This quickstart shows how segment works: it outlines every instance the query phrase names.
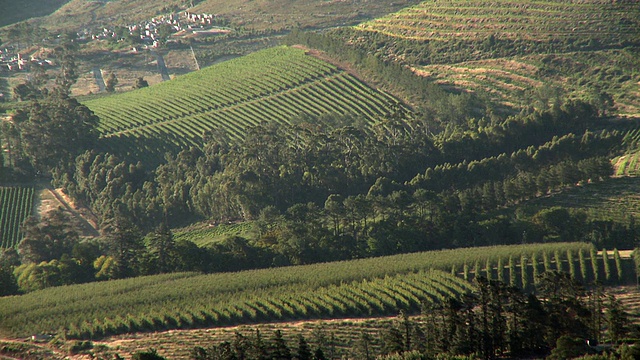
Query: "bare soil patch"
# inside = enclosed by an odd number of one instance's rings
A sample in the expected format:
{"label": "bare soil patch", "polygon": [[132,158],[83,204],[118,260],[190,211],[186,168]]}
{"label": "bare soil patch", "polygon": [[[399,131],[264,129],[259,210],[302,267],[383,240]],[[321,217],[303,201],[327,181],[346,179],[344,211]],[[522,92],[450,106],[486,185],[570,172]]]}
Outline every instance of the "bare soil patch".
{"label": "bare soil patch", "polygon": [[97,217],[87,208],[82,206],[76,205],[72,199],[60,188],[55,189],[46,184],[40,184],[37,188],[35,211],[36,216],[41,218],[49,212],[61,208],[70,216],[72,223],[81,236],[88,237],[95,237],[100,235]]}

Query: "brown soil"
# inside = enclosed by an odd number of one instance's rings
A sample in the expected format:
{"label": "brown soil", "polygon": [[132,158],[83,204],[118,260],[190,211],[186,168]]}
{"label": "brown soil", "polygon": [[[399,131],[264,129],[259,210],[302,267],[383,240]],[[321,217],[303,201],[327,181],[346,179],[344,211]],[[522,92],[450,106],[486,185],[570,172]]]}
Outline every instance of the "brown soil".
{"label": "brown soil", "polygon": [[73,225],[82,237],[95,237],[100,235],[99,230],[97,217],[88,208],[76,205],[72,199],[60,188],[55,189],[47,184],[40,184],[39,196],[36,201],[35,214],[41,218],[50,211],[61,208],[71,217]]}

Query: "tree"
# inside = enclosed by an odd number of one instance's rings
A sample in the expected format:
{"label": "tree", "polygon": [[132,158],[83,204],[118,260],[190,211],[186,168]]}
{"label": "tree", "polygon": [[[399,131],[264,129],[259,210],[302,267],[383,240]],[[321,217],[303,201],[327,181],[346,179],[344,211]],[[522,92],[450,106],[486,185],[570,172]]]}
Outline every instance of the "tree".
{"label": "tree", "polygon": [[134,85],[134,89],[139,89],[150,86],[149,85],[148,83],[143,77],[139,77],[136,79],[136,83]]}
{"label": "tree", "polygon": [[608,304],[608,308],[606,313],[606,317],[608,333],[609,337],[613,344],[617,344],[620,339],[627,333],[627,327],[629,323],[629,320],[625,311],[624,310],[620,300],[616,299],[613,295],[609,295]]}
{"label": "tree", "polygon": [[115,91],[115,87],[118,83],[118,80],[115,74],[115,73],[112,72],[107,78],[105,84],[105,89],[106,91],[111,93]]}
{"label": "tree", "polygon": [[147,237],[147,248],[152,259],[153,266],[156,273],[167,273],[175,270],[177,256],[176,249],[176,245],[171,231],[167,224],[163,222],[158,229]]}
{"label": "tree", "polygon": [[269,345],[268,350],[269,354],[269,358],[273,360],[291,360],[292,358],[291,352],[284,339],[280,330],[276,330],[274,333],[274,336]]}
{"label": "tree", "polygon": [[60,72],[56,78],[56,83],[58,87],[57,91],[62,95],[68,96],[70,92],[70,88],[77,80],[78,76],[77,72],[76,55],[78,48],[77,43],[70,40],[63,43],[54,49],[54,54],[58,60],[60,67]]}
{"label": "tree", "polygon": [[146,351],[141,351],[137,352],[132,355],[132,360],[165,360],[165,358],[159,355],[155,349],[150,349]]}
{"label": "tree", "polygon": [[65,254],[70,254],[74,246],[79,240],[79,235],[70,224],[69,216],[61,209],[57,209],[49,212],[39,221],[33,217],[28,218],[23,226],[24,237],[18,247],[19,252],[23,263],[37,263],[59,259]]}
{"label": "tree", "polygon": [[310,348],[308,344],[302,334],[298,334],[298,346],[296,358],[299,360],[311,360],[312,358],[312,353]]}
{"label": "tree", "polygon": [[13,273],[13,267],[2,264],[0,264],[0,297],[5,296],[18,294],[19,288],[15,277]]}
{"label": "tree", "polygon": [[78,154],[94,146],[98,138],[97,127],[99,120],[87,107],[81,104],[77,100],[64,96],[52,96],[42,101],[35,102],[23,110],[18,110],[12,118],[17,125],[21,140],[21,145],[24,152],[35,169],[45,174],[57,167],[66,166],[72,162]]}
{"label": "tree", "polygon": [[136,226],[129,220],[121,216],[117,216],[109,222],[105,230],[107,234],[106,239],[110,254],[114,258],[115,264],[115,275],[118,279],[137,275],[139,268],[139,263],[144,247],[141,234]]}

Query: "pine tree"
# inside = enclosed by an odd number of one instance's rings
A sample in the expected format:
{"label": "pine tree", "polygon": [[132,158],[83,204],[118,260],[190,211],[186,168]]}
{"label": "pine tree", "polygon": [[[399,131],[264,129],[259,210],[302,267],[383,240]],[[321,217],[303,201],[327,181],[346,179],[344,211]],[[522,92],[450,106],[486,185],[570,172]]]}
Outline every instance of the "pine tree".
{"label": "pine tree", "polygon": [[509,259],[508,263],[509,277],[509,285],[513,287],[515,287],[517,282],[517,278],[515,262],[514,261],[513,256],[510,256]]}
{"label": "pine tree", "polygon": [[543,259],[544,271],[547,272],[552,271],[551,265],[551,261],[549,255],[546,251],[543,251],[542,256],[543,254]]}
{"label": "pine tree", "polygon": [[620,283],[623,279],[623,269],[621,260],[619,252],[617,248],[615,248],[613,254],[614,256],[615,266],[616,264],[617,278]]}
{"label": "pine tree", "polygon": [[308,344],[302,334],[298,334],[298,340],[297,359],[300,360],[310,360],[312,359],[312,355],[311,350]]}
{"label": "pine tree", "polygon": [[527,259],[525,255],[522,255],[520,259],[521,275],[521,286],[523,291],[527,291],[527,290],[529,286],[529,270],[528,263]]}
{"label": "pine tree", "polygon": [[608,254],[607,250],[604,247],[602,250],[602,257],[603,265],[605,273],[605,281],[609,282],[611,279],[611,275],[612,277],[611,271]]}
{"label": "pine tree", "polygon": [[535,253],[533,254],[532,255],[532,264],[533,276],[534,284],[536,284],[537,285],[540,273],[539,272],[537,257]]}
{"label": "pine tree", "polygon": [[587,266],[583,249],[580,249],[578,253],[580,270],[582,278],[582,282],[585,283],[588,281],[587,268]]}
{"label": "pine tree", "polygon": [[503,258],[501,257],[499,257],[497,263],[497,280],[504,283],[504,269]]}
{"label": "pine tree", "polygon": [[625,336],[628,330],[627,329],[629,322],[628,316],[624,310],[622,305],[619,300],[612,295],[609,295],[606,316],[608,336],[614,344],[617,344],[619,340]]}
{"label": "pine tree", "polygon": [[566,254],[569,266],[569,270],[570,276],[572,280],[577,281],[577,274],[574,260],[572,251],[568,248]]}
{"label": "pine tree", "polygon": [[599,281],[600,279],[599,272],[599,268],[597,260],[597,255],[596,250],[593,246],[590,251],[590,255],[592,268],[593,274],[593,281],[594,283]]}
{"label": "pine tree", "polygon": [[554,259],[556,263],[556,270],[560,272],[563,272],[562,259],[559,249],[554,252]]}
{"label": "pine tree", "polygon": [[485,265],[485,272],[487,280],[492,280],[492,269],[491,260],[489,259],[487,259]]}
{"label": "pine tree", "polygon": [[284,339],[280,330],[276,330],[272,339],[268,347],[269,359],[276,360],[291,360],[292,358],[291,352]]}

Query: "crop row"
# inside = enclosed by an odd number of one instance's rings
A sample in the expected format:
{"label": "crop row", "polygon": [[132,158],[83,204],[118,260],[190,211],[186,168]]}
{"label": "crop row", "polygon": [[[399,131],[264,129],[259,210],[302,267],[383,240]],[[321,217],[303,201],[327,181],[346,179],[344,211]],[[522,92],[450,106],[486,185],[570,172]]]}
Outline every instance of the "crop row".
{"label": "crop row", "polygon": [[161,153],[190,146],[201,146],[204,132],[223,129],[231,138],[243,138],[247,128],[266,122],[287,123],[292,119],[302,115],[345,114],[354,114],[372,122],[388,113],[389,109],[397,105],[397,101],[388,94],[370,88],[354,77],[330,64],[305,54],[304,50],[284,47],[267,50],[210,67],[196,73],[186,75],[170,82],[124,94],[93,100],[86,103],[101,119],[100,126],[103,146],[110,151],[131,156]]}
{"label": "crop row", "polygon": [[34,191],[34,187],[0,187],[0,248],[9,248],[17,245],[21,238],[21,226],[24,221],[31,213],[33,207]]}
{"label": "crop row", "polygon": [[[147,329],[172,328],[302,318],[361,316],[372,314],[391,313],[400,309],[417,310],[421,301],[439,301],[466,291],[470,286],[462,276],[455,277],[448,273],[453,269],[463,269],[466,264],[494,264],[512,258],[543,258],[543,253],[590,252],[592,247],[583,243],[558,243],[446,250],[331,263],[205,275],[190,273],[169,274],[45,289],[20,296],[0,298],[0,330],[20,337],[35,332],[55,332],[63,329],[73,336],[86,337]],[[445,274],[430,270],[443,270]]]}
{"label": "crop row", "polygon": [[635,22],[639,10],[636,3],[578,3],[543,1],[526,3],[511,1],[499,1],[495,2],[454,0],[443,2],[425,2],[390,15],[360,25],[358,29],[381,32],[394,36],[418,39],[445,39],[450,36],[483,37],[491,33],[499,33],[501,37],[518,38],[525,36],[532,36],[534,40],[539,41],[545,38],[572,37],[582,34],[604,38],[618,36],[623,33],[634,34],[638,31]]}

